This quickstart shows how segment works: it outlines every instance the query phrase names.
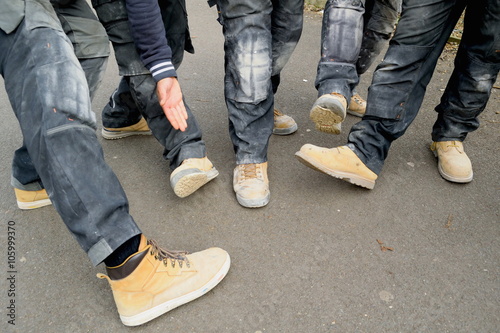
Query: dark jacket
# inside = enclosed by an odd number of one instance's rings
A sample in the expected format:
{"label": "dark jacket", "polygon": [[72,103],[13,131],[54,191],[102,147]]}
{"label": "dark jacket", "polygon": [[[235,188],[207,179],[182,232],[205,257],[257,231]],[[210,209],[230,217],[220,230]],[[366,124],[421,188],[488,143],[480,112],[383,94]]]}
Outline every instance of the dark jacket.
{"label": "dark jacket", "polygon": [[172,56],[172,51],[168,45],[159,6],[158,5],[158,0],[126,0],[129,21],[135,43],[144,64],[150,71],[156,81],[169,77],[177,76],[171,60]]}

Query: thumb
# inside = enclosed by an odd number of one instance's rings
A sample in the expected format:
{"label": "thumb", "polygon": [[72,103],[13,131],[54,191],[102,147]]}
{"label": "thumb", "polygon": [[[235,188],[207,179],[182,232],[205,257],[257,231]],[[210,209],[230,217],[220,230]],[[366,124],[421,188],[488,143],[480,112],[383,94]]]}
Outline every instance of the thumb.
{"label": "thumb", "polygon": [[158,89],[157,92],[159,103],[162,107],[166,102],[166,94],[160,89]]}

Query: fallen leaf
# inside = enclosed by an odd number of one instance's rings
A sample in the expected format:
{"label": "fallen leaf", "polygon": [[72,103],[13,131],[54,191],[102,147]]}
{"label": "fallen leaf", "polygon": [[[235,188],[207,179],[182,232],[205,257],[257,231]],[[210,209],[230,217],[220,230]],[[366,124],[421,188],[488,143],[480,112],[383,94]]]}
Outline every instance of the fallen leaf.
{"label": "fallen leaf", "polygon": [[380,246],[380,248],[382,252],[389,251],[394,251],[394,248],[385,246],[383,245],[384,243],[378,239],[376,239],[376,240]]}
{"label": "fallen leaf", "polygon": [[449,214],[447,222],[444,227],[449,229],[450,228],[452,224],[453,216],[452,214]]}

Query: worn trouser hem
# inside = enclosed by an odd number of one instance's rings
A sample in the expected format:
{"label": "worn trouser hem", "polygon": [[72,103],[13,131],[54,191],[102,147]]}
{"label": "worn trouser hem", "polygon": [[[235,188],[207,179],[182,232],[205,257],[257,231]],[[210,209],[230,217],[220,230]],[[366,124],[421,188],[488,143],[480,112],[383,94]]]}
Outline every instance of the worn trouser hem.
{"label": "worn trouser hem", "polygon": [[170,161],[170,169],[173,170],[180,166],[184,160],[192,158],[203,158],[207,156],[206,148],[205,143],[202,139],[197,141],[186,144],[181,145],[180,150],[176,156],[171,156],[165,155],[164,158]]}
{"label": "worn trouser hem", "polygon": [[237,165],[246,164],[259,164],[267,162],[267,159],[263,158],[247,157],[244,158],[237,161],[236,162]]}
{"label": "worn trouser hem", "polygon": [[[87,254],[92,264],[96,266],[103,262],[110,254],[114,252],[114,251],[105,239],[102,238],[88,250]],[[125,243],[129,239],[137,235],[141,234],[140,232],[136,232],[131,235],[124,235],[123,240],[119,245]]]}
{"label": "worn trouser hem", "polygon": [[[384,162],[384,161],[374,163],[370,163],[370,162],[359,149],[357,149],[356,145],[352,143],[347,143],[346,146],[351,149],[362,162],[366,167],[376,174],[379,175],[383,166]],[[378,164],[376,165],[373,164]]]}
{"label": "worn trouser hem", "polygon": [[31,183],[25,184],[20,183],[17,179],[12,176],[11,177],[11,185],[15,188],[26,191],[38,191],[43,189],[43,187],[40,182],[36,181]]}
{"label": "worn trouser hem", "polygon": [[[346,97],[346,99],[350,99],[353,90],[359,82],[355,65],[349,63],[321,62],[318,66],[320,73],[316,81],[316,87],[318,91],[318,97],[327,94],[334,93],[338,93]],[[336,76],[330,76],[325,73],[336,73]]]}

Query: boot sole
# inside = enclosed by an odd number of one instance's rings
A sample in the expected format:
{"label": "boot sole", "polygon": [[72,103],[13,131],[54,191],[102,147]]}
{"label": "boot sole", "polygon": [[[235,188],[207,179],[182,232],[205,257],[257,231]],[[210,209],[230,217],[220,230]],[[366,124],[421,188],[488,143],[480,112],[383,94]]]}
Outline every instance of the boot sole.
{"label": "boot sole", "polygon": [[320,97],[313,106],[310,112],[310,118],[315,124],[317,130],[323,132],[331,134],[340,134],[341,130],[341,122],[345,119],[346,111],[340,101],[336,99],[325,97]]}
{"label": "boot sole", "polygon": [[354,116],[361,118],[364,116],[364,112],[362,113],[348,109],[347,108],[347,113]]}
{"label": "boot sole", "polygon": [[236,196],[237,200],[240,205],[247,208],[258,208],[266,206],[269,203],[270,199],[270,193],[268,193],[264,198],[256,199],[247,199],[240,197],[237,193]]}
{"label": "boot sole", "polygon": [[114,140],[128,137],[132,136],[145,135],[152,135],[152,132],[150,131],[110,131],[103,128],[101,132],[103,138],[109,140]]}
{"label": "boot sole", "polygon": [[143,324],[156,318],[180,306],[196,299],[202,296],[212,289],[224,279],[230,267],[230,258],[228,254],[225,262],[219,271],[215,274],[213,278],[200,288],[194,291],[156,306],[155,307],[136,315],[127,317],[120,315],[120,319],[125,326],[137,326]]}
{"label": "boot sole", "polygon": [[182,171],[177,174],[170,180],[172,189],[177,196],[181,198],[187,197],[216,177],[218,176],[219,172],[214,168],[213,168],[207,172],[200,171],[199,169],[187,169]]}
{"label": "boot sole", "polygon": [[17,203],[18,207],[22,210],[29,210],[39,208],[46,206],[53,204],[52,203],[50,199],[44,199],[40,200],[32,202],[23,202],[17,201]]}
{"label": "boot sole", "polygon": [[295,155],[298,160],[303,164],[310,168],[326,174],[333,177],[343,180],[355,185],[365,188],[369,189],[373,189],[375,185],[375,181],[360,177],[360,176],[352,173],[344,172],[331,169],[323,165],[312,159],[308,155],[302,154],[299,150]]}
{"label": "boot sole", "polygon": [[275,135],[279,135],[283,136],[292,134],[296,132],[298,128],[298,126],[299,125],[295,124],[291,127],[287,128],[273,128],[273,134]]}

